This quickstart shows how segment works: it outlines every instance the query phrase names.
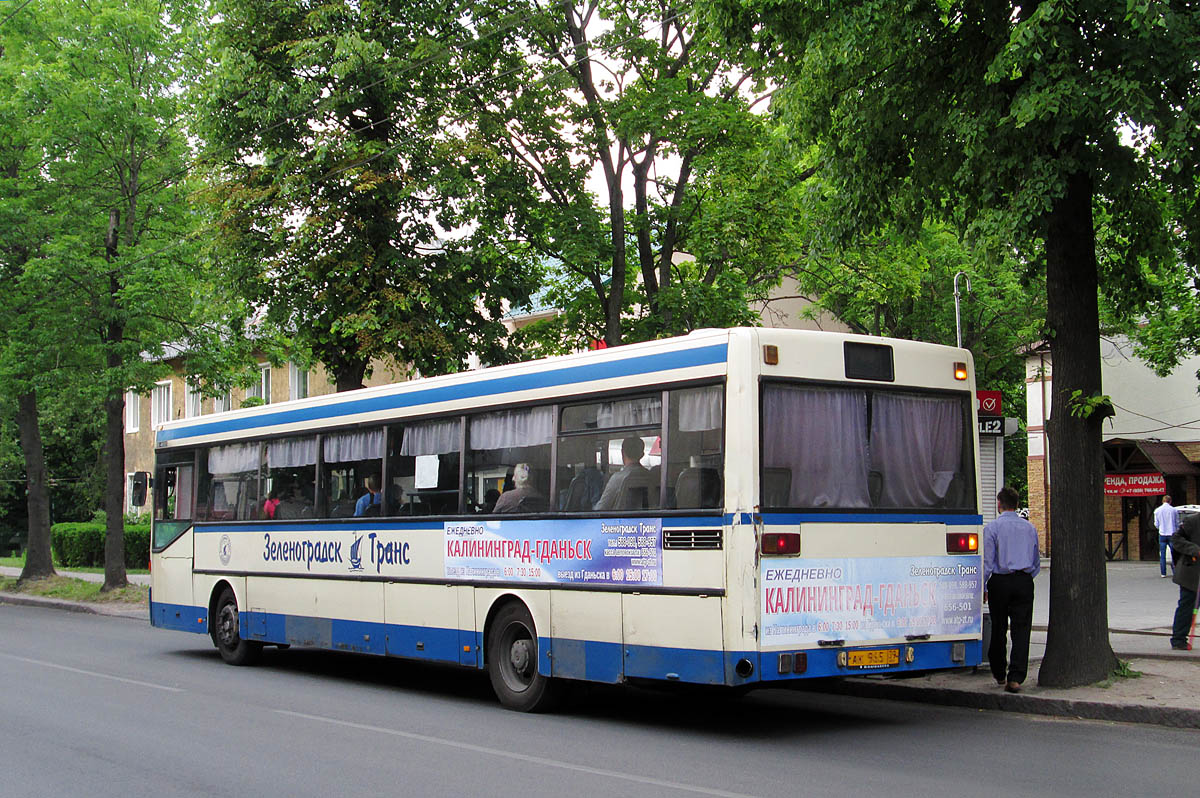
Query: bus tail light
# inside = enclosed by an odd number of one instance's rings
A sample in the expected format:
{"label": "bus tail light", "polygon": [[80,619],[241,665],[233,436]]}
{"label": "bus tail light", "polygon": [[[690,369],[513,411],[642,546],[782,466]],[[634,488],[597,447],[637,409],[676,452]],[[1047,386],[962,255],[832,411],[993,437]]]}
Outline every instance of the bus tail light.
{"label": "bus tail light", "polygon": [[800,553],[801,542],[799,533],[763,533],[761,540],[761,553],[765,555],[795,555]]}
{"label": "bus tail light", "polygon": [[974,553],[979,551],[979,537],[977,533],[947,533],[946,537],[947,547],[947,553]]}

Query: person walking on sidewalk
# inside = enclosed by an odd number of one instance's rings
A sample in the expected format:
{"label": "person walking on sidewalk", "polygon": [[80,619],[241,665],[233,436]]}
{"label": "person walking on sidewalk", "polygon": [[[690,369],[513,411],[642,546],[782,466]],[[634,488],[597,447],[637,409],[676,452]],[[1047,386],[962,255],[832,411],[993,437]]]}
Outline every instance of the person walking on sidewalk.
{"label": "person walking on sidewalk", "polygon": [[[1016,693],[1027,676],[1029,647],[1034,603],[1034,579],[1041,570],[1037,531],[1031,523],[1016,513],[1020,497],[1012,487],[1004,487],[997,495],[998,517],[985,526],[983,535],[985,592],[991,619],[991,637],[988,653],[989,662],[994,678],[1007,692]],[[1006,659],[1006,644],[1011,622],[1012,653]]]}
{"label": "person walking on sidewalk", "polygon": [[[1166,570],[1167,553],[1171,539],[1179,525],[1179,512],[1172,504],[1171,495],[1164,495],[1160,505],[1153,513],[1154,523],[1159,535],[1160,565],[1160,577],[1164,579],[1167,575]],[[1172,576],[1175,571],[1174,560],[1172,556]]]}
{"label": "person walking on sidewalk", "polygon": [[1177,650],[1189,650],[1188,638],[1196,602],[1198,584],[1200,580],[1200,513],[1190,513],[1183,517],[1170,541],[1174,559],[1173,566],[1173,580],[1179,587],[1179,598],[1172,627],[1171,648]]}

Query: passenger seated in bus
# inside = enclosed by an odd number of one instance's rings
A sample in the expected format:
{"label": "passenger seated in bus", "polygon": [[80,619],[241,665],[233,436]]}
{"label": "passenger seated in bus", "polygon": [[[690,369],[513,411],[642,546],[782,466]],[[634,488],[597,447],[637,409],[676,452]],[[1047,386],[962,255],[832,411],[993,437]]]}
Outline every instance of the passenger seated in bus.
{"label": "passenger seated in bus", "polygon": [[[380,479],[378,475],[374,474],[369,474],[365,480],[365,487],[367,492],[356,501],[354,517],[362,517],[367,515],[369,509],[373,506],[378,506],[382,500],[382,496],[380,492]],[[374,515],[379,515],[379,510],[375,511]]]}
{"label": "passenger seated in bus", "polygon": [[596,467],[583,464],[579,464],[577,473],[571,480],[566,491],[561,493],[560,501],[561,509],[568,511],[584,511],[591,510],[599,500],[603,492],[604,484],[604,477]]}
{"label": "passenger seated in bus", "polygon": [[523,499],[536,499],[541,497],[532,484],[532,469],[528,463],[519,463],[514,467],[512,481],[513,487],[502,494],[497,501],[492,512],[499,513],[514,513],[521,512],[520,506]]}
{"label": "passenger seated in bus", "polygon": [[280,490],[281,497],[276,505],[273,517],[278,520],[298,519],[312,516],[312,504],[305,497],[301,489],[294,484]]}
{"label": "passenger seated in bus", "polygon": [[622,441],[622,454],[623,468],[610,478],[599,500],[595,505],[595,510],[633,509],[625,505],[629,502],[621,497],[630,495],[634,488],[648,488],[651,483],[650,473],[639,463],[645,451],[644,441],[639,437],[631,436]]}
{"label": "passenger seated in bus", "polygon": [[500,491],[495,488],[490,488],[485,492],[483,504],[480,509],[480,512],[487,514],[495,512],[495,507],[501,496]]}
{"label": "passenger seated in bus", "polygon": [[266,519],[275,519],[278,506],[280,503],[277,490],[272,490],[269,494],[263,505],[263,514]]}

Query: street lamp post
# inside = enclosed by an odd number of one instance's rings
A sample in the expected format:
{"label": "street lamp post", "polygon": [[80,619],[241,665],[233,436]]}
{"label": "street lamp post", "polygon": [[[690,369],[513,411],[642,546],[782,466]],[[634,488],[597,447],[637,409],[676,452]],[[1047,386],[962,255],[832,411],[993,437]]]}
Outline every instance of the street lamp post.
{"label": "street lamp post", "polygon": [[956,328],[956,344],[960,349],[962,345],[960,305],[959,277],[966,278],[966,288],[967,292],[971,292],[971,286],[970,277],[963,271],[958,271],[954,277],[953,284],[953,292],[955,304]]}

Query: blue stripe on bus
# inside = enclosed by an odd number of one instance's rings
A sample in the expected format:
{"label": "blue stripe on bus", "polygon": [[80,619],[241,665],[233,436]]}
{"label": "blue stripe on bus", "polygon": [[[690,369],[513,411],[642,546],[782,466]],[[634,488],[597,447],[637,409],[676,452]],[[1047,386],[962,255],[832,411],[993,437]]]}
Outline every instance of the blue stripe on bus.
{"label": "blue stripe on bus", "polygon": [[[863,644],[845,649],[795,649],[807,657],[804,673],[778,673],[778,651],[729,651],[638,645],[539,636],[539,673],[565,678],[614,683],[633,678],[715,685],[776,684],[808,678],[877,674],[979,666],[982,646],[980,640]],[[238,615],[243,639],[399,657],[483,668],[482,633],[452,628],[437,628],[245,611]],[[914,648],[913,662],[907,663],[904,656],[896,667],[852,671],[837,664],[838,651],[868,648],[907,648]],[[151,602],[151,622],[157,627],[207,634],[207,608]],[[739,660],[749,660],[754,670],[747,679],[734,673]],[[965,660],[953,661],[954,644],[964,644]]]}
{"label": "blue stripe on bus", "polygon": [[155,602],[151,594],[149,603],[151,625],[158,628],[208,634],[208,608],[189,605],[183,605]]}
{"label": "blue stripe on bus", "polygon": [[325,419],[331,420],[354,415],[561,386],[724,363],[727,359],[727,343],[720,343],[696,348],[588,364],[529,374],[523,374],[381,396],[348,400],[340,403],[283,410],[274,413],[196,423],[188,426],[158,430],[156,444],[195,437]]}

